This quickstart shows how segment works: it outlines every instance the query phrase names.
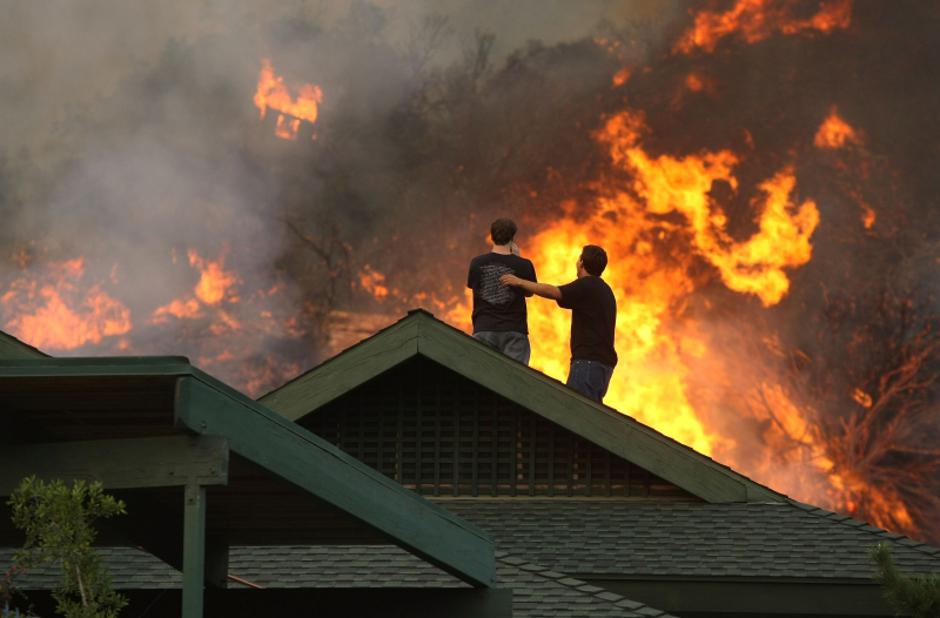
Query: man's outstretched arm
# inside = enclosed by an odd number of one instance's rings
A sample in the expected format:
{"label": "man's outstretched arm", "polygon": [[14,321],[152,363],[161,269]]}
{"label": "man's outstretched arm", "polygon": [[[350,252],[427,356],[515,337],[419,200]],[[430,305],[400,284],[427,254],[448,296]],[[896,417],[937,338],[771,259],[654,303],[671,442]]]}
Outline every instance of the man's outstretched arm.
{"label": "man's outstretched arm", "polygon": [[554,300],[558,300],[562,298],[562,294],[558,287],[548,284],[529,281],[507,273],[500,278],[501,283],[505,285],[519,287],[524,290],[533,294]]}

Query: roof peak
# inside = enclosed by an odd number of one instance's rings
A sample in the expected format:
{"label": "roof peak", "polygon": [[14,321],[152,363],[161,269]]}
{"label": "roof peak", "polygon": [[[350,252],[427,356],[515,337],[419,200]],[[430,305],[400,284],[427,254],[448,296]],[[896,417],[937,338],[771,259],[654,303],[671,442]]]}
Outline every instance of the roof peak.
{"label": "roof peak", "polygon": [[412,309],[406,316],[259,399],[264,404],[294,421],[316,411],[329,402],[415,356],[425,357],[557,424],[709,502],[782,501],[785,497],[626,415],[587,399],[553,378],[507,357],[438,319],[426,309]]}

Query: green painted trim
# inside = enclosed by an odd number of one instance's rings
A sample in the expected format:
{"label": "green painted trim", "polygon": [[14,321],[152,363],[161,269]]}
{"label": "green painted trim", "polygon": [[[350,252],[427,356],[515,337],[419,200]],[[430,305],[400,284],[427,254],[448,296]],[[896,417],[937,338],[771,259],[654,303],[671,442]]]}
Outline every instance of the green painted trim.
{"label": "green painted trim", "polygon": [[0,450],[0,496],[8,496],[25,476],[34,475],[46,479],[101,481],[107,489],[124,489],[181,486],[193,481],[203,485],[225,485],[228,481],[229,448],[226,440],[213,436],[175,436],[163,437],[50,443],[6,446]]}
{"label": "green painted trim", "polygon": [[151,356],[149,357],[80,357],[62,358],[0,359],[0,378],[35,377],[103,377],[126,376],[156,377],[161,376],[191,375],[195,369],[184,356]]}
{"label": "green painted trim", "polygon": [[221,392],[197,377],[185,377],[178,380],[175,411],[177,425],[201,434],[216,434],[226,437],[233,451],[386,534],[408,550],[475,586],[491,586],[495,573],[494,545],[479,529],[404,488],[301,427],[236,392]]}
{"label": "green painted trim", "polygon": [[185,488],[184,495],[183,560],[182,618],[203,618],[205,576],[206,516],[206,492],[204,488],[195,483],[188,483]]}
{"label": "green painted trim", "polygon": [[27,344],[8,334],[0,331],[0,359],[18,359],[41,358],[49,356],[36,348]]}
{"label": "green painted trim", "polygon": [[122,377],[138,377],[144,379],[164,379],[168,376],[177,377],[174,414],[176,426],[202,435],[216,435],[227,439],[231,450],[344,511],[389,536],[391,541],[475,586],[491,586],[495,573],[495,561],[492,541],[480,529],[409,491],[318,437],[191,365],[182,357],[111,357],[0,361],[0,380],[67,377],[100,380]]}
{"label": "green painted trim", "polygon": [[262,403],[292,420],[297,420],[315,411],[341,395],[412,357],[420,354],[517,403],[553,422],[711,503],[782,501],[784,496],[683,445],[628,416],[589,400],[554,379],[514,361],[437,320],[425,311],[414,311],[401,321],[262,398]]}
{"label": "green painted trim", "polygon": [[322,406],[362,383],[415,355],[418,350],[418,330],[416,321],[403,320],[380,332],[382,338],[370,338],[314,369],[316,380],[309,380],[303,375],[262,397],[257,401],[274,410],[291,420],[295,420],[304,416],[312,409]]}
{"label": "green painted trim", "polygon": [[[588,440],[709,502],[715,503],[747,501],[748,497],[745,481],[728,474],[711,460],[644,425],[611,409],[596,405],[571,389],[537,371],[530,370],[483,345],[461,345],[463,337],[436,321],[424,320],[420,325],[419,352],[424,356],[453,370]],[[507,371],[506,364],[517,365],[517,371]]]}

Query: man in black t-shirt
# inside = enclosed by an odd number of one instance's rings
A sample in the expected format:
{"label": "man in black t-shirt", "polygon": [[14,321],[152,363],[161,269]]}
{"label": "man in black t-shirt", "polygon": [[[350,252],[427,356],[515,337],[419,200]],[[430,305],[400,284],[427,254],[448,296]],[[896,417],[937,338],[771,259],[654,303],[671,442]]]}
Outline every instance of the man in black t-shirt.
{"label": "man in black t-shirt", "polygon": [[614,343],[616,316],[616,300],[611,288],[600,277],[607,265],[607,254],[602,248],[594,245],[587,245],[583,249],[577,263],[577,279],[571,283],[557,287],[552,285],[527,281],[512,275],[505,275],[500,279],[506,285],[519,287],[530,293],[556,300],[559,306],[573,311],[570,342],[571,348],[571,362],[567,384],[590,399],[601,402],[607,390],[617,359]]}
{"label": "man in black t-shirt", "polygon": [[518,361],[528,365],[530,354],[525,296],[532,295],[502,284],[499,277],[509,274],[531,282],[537,281],[533,263],[513,253],[514,237],[517,230],[515,223],[508,219],[498,219],[491,224],[492,251],[476,257],[470,262],[467,286],[473,290],[473,337]]}

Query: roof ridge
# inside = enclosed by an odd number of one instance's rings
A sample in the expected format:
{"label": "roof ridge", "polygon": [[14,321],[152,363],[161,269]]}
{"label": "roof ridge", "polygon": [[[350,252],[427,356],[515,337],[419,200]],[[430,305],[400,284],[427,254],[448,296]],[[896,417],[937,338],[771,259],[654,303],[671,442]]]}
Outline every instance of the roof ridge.
{"label": "roof ridge", "polygon": [[[564,387],[578,397],[585,403],[609,415],[635,423],[665,439],[729,471],[735,475],[760,486],[785,499],[791,499],[787,495],[760,482],[711,457],[641,421],[637,419],[630,413],[621,411],[611,406],[593,401],[582,395],[569,389],[559,380],[541,371],[530,366],[515,362],[526,369],[552,381],[558,386]],[[438,324],[474,341],[488,351],[493,351],[488,346],[468,335],[463,331],[439,319],[432,313],[423,309],[411,309],[403,320],[409,318],[414,314],[426,316]],[[507,356],[498,353],[495,355],[512,362]]]}
{"label": "roof ridge", "polygon": [[435,319],[433,314],[423,309],[413,309],[408,311],[406,315],[393,322],[342,350],[320,362],[267,392],[256,397],[255,400],[259,402],[270,395],[293,383],[298,381],[350,351],[363,345],[387,331],[395,327],[409,319],[414,314],[426,314]]}
{"label": "roof ridge", "polygon": [[[425,310],[412,310],[402,318],[256,400],[293,420],[297,420],[360,384],[414,356],[428,358],[509,399],[519,396],[517,403],[615,454],[632,462],[710,502],[749,502],[763,500],[784,502],[786,496],[644,423],[630,415],[588,399],[551,376],[506,357]],[[646,447],[632,450],[633,456],[624,453],[623,441],[615,440],[615,433],[627,440],[641,440]],[[582,424],[570,412],[575,407],[596,417],[592,423]],[[674,465],[667,466],[651,453],[671,451]],[[524,379],[526,388],[514,389],[505,385],[507,373],[518,382]],[[307,387],[307,380],[318,381],[327,375],[329,382],[314,391]],[[335,380],[351,367],[355,368],[354,377]],[[465,362],[466,357],[476,358],[477,364]]]}
{"label": "roof ridge", "polygon": [[604,588],[589,583],[569,575],[531,562],[523,558],[516,557],[505,551],[496,551],[495,556],[497,561],[517,569],[532,573],[541,577],[552,580],[556,583],[615,606],[619,609],[625,610],[654,618],[676,618],[667,612],[628,598]]}
{"label": "roof ridge", "polygon": [[0,330],[0,344],[22,349],[29,352],[34,353],[39,357],[48,357],[52,356],[34,346],[29,344],[6,331]]}
{"label": "roof ridge", "polygon": [[940,548],[899,533],[893,532],[847,515],[795,500],[787,497],[787,502],[792,506],[805,512],[810,515],[847,526],[857,530],[863,531],[881,539],[891,541],[933,557],[940,558]]}

